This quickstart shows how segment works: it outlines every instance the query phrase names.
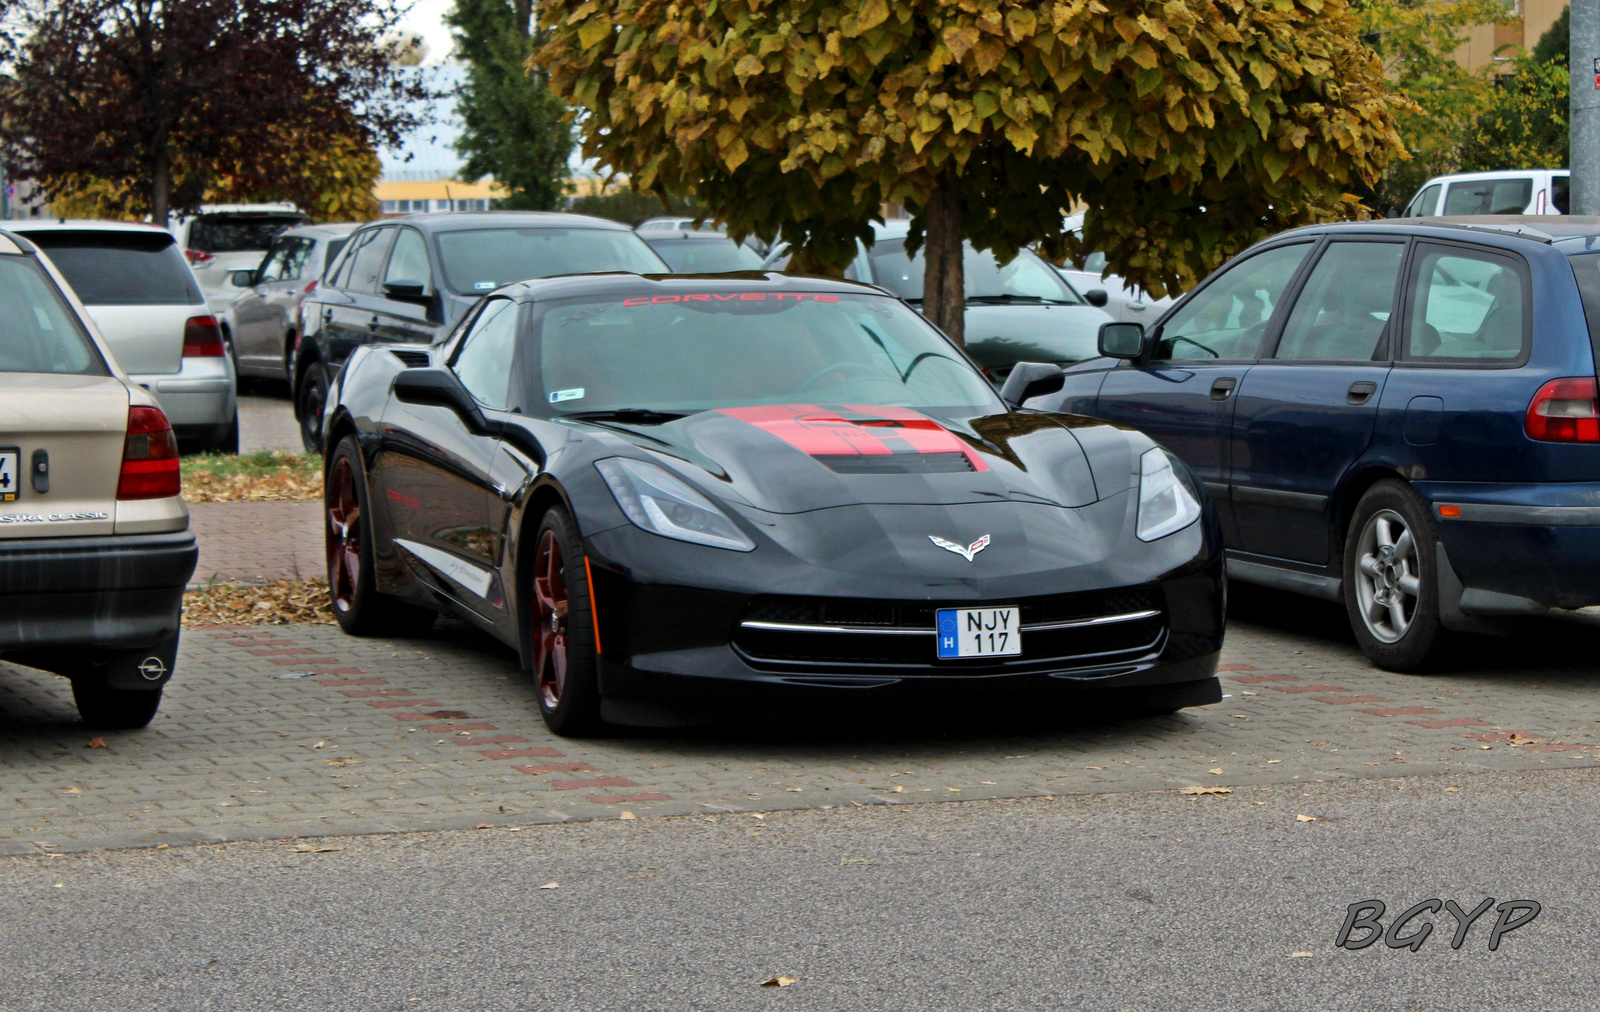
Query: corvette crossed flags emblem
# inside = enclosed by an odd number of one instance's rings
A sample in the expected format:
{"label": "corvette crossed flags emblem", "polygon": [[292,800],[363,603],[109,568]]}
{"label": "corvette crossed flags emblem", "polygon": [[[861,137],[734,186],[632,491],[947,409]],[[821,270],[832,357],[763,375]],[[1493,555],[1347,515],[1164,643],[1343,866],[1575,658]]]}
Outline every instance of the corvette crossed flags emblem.
{"label": "corvette crossed flags emblem", "polygon": [[974,560],[975,555],[988,547],[991,541],[990,535],[986,534],[977,539],[968,546],[964,547],[936,536],[929,536],[929,540],[937,546],[947,551],[960,555],[970,563]]}

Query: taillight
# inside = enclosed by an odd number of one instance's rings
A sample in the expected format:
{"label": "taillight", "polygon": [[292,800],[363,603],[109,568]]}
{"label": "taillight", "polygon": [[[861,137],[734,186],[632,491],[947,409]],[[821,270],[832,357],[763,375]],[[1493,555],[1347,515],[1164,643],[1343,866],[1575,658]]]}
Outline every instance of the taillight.
{"label": "taillight", "polygon": [[303,294],[309,294],[315,290],[318,284],[318,280],[313,280],[303,289]]}
{"label": "taillight", "polygon": [[131,500],[173,497],[180,494],[179,463],[177,442],[168,420],[162,411],[155,407],[133,406],[129,409],[127,434],[117,493],[118,500]]}
{"label": "taillight", "polygon": [[186,248],[183,252],[189,263],[193,266],[204,266],[213,262],[216,258],[214,254],[209,252],[193,249]]}
{"label": "taillight", "polygon": [[1600,443],[1600,392],[1594,377],[1559,378],[1548,382],[1538,390],[1528,408],[1525,419],[1525,431],[1529,438],[1542,441],[1589,443]]}
{"label": "taillight", "polygon": [[214,316],[199,316],[189,318],[185,324],[182,357],[219,357],[225,354],[219,322]]}

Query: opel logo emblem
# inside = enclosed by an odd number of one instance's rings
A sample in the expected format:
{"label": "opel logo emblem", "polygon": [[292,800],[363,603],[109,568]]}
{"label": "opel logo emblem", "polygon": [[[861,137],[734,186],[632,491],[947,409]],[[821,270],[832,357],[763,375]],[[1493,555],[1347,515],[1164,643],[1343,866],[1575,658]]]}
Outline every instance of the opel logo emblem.
{"label": "opel logo emblem", "polygon": [[160,681],[168,672],[167,665],[158,657],[152,656],[147,658],[138,665],[137,669],[146,680],[153,681]]}

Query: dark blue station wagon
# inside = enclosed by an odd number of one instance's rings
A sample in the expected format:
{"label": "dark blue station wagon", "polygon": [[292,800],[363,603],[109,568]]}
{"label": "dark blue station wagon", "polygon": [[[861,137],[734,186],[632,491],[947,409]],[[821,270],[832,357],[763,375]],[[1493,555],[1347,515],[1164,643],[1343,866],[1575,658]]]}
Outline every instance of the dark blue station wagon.
{"label": "dark blue station wagon", "polygon": [[1600,603],[1600,419],[1595,366],[1600,359],[1600,219],[1497,217],[1346,223],[1293,230],[1257,245],[1216,272],[1142,335],[1137,324],[1106,324],[1098,358],[1067,369],[1062,391],[1031,403],[1125,423],[1161,441],[1189,464],[1218,503],[1230,573],[1235,579],[1343,602],[1361,647],[1376,664],[1397,671],[1427,670],[1444,663],[1457,632],[1507,633],[1509,617]]}

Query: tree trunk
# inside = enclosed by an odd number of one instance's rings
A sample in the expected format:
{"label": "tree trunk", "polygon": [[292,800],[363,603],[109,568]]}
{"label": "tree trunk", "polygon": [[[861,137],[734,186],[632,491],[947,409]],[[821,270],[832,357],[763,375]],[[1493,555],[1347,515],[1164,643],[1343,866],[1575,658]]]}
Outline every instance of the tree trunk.
{"label": "tree trunk", "polygon": [[524,38],[531,36],[533,0],[515,0],[514,13],[517,29]]}
{"label": "tree trunk", "polygon": [[151,217],[152,223],[165,229],[169,223],[169,204],[171,183],[170,160],[168,153],[164,150],[156,155],[153,167],[151,185]]}
{"label": "tree trunk", "polygon": [[959,346],[964,346],[964,279],[962,211],[959,195],[948,181],[941,181],[931,196],[925,210],[923,258],[926,265],[923,290],[923,314]]}

